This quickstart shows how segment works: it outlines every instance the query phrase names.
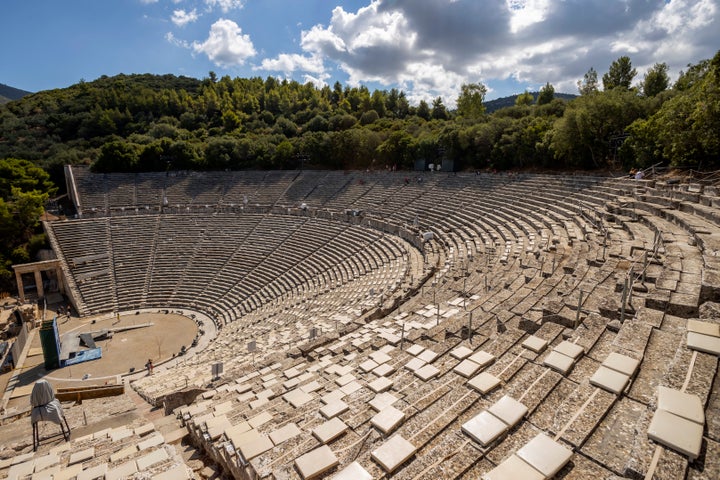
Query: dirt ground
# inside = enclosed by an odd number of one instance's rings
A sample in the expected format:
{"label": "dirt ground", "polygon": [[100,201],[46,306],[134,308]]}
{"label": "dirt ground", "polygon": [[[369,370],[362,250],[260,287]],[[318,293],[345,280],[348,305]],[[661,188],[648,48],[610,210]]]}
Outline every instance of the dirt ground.
{"label": "dirt ground", "polygon": [[[144,313],[136,315],[129,314],[114,318],[97,319],[94,324],[92,318],[83,319],[62,317],[57,321],[60,337],[69,332],[83,333],[152,323],[153,325],[115,333],[111,339],[96,341],[96,345],[102,349],[102,358],[50,371],[45,371],[40,339],[37,331],[33,332],[29,353],[23,364],[17,387],[30,384],[41,378],[47,378],[55,387],[88,385],[113,384],[117,383],[120,375],[129,373],[133,367],[139,374],[144,374],[146,362],[151,359],[156,366],[178,354],[184,345],[189,348],[198,331],[197,326],[193,320],[178,314]],[[11,399],[6,407],[10,408],[28,403],[28,396]]]}

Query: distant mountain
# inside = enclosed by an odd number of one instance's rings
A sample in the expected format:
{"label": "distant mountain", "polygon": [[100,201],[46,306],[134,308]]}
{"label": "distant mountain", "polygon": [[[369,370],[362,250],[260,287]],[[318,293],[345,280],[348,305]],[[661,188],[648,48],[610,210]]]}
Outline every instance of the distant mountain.
{"label": "distant mountain", "polygon": [[6,103],[10,101],[17,100],[23,97],[32,93],[30,92],[19,89],[0,83],[0,104]]}
{"label": "distant mountain", "polygon": [[[494,100],[484,102],[487,114],[503,108],[514,106],[519,93],[511,96],[499,98]],[[575,98],[579,95],[560,93],[554,93],[555,98],[559,98],[567,101]],[[536,101],[539,94],[539,92],[529,92],[533,95],[534,101]]]}

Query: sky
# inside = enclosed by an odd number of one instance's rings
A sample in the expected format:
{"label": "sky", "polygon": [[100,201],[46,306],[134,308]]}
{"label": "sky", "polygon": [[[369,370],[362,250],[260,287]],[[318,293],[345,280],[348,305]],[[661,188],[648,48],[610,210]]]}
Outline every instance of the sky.
{"label": "sky", "polygon": [[672,80],[689,64],[712,57],[720,48],[720,0],[222,0],[3,0],[0,6],[3,21],[0,30],[0,83],[31,91],[61,88],[107,75],[140,73],[173,74],[205,79],[212,70],[220,77],[275,77],[332,86],[336,81],[352,86],[366,85],[370,90],[400,88],[414,104],[440,96],[446,105],[452,107],[463,84],[482,83],[488,88],[486,100],[538,89],[549,81],[557,92],[577,93],[577,82],[592,67],[602,76],[612,61],[627,54],[638,71],[636,82],[657,62],[667,62]]}

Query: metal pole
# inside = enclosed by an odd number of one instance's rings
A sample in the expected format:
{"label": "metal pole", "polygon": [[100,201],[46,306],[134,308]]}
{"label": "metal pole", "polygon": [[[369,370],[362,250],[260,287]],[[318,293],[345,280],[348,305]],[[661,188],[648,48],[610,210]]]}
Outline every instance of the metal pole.
{"label": "metal pole", "polygon": [[581,307],[582,306],[583,294],[582,290],[580,290],[579,293],[579,297],[575,321],[574,328],[577,329],[579,322]]}
{"label": "metal pole", "polygon": [[648,253],[646,250],[644,253],[644,258],[642,276],[642,281],[643,285],[645,284],[646,280],[646,272],[648,264]]}
{"label": "metal pole", "polygon": [[470,344],[472,345],[473,330],[472,329],[472,317],[473,313],[471,310],[469,313],[468,328],[468,332]]}
{"label": "metal pole", "polygon": [[621,304],[621,315],[620,322],[622,323],[624,322],[625,310],[625,303],[627,296],[628,281],[627,277],[625,277]]}
{"label": "metal pole", "polygon": [[404,338],[405,326],[405,322],[403,322],[401,332],[401,350],[403,350],[404,346]]}
{"label": "metal pole", "polygon": [[605,261],[606,257],[607,236],[607,231],[606,231],[604,236],[603,245],[603,249],[602,260]]}

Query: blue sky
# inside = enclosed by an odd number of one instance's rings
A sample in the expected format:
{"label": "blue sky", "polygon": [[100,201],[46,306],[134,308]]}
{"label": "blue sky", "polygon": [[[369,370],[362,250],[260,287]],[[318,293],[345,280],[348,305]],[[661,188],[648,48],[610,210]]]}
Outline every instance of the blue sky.
{"label": "blue sky", "polygon": [[439,96],[451,107],[463,83],[482,82],[489,88],[488,99],[536,89],[550,81],[558,92],[577,93],[576,83],[591,66],[602,75],[614,59],[627,54],[638,71],[637,82],[655,62],[667,62],[673,79],[689,63],[712,57],[720,47],[719,0],[352,0],[3,0],[0,9],[3,19],[0,39],[4,47],[0,63],[0,83],[31,91],[65,87],[82,80],[121,73],[168,73],[203,78],[212,70],[220,76],[274,76],[331,85],[335,82],[386,89],[396,87],[405,91],[413,104]]}

